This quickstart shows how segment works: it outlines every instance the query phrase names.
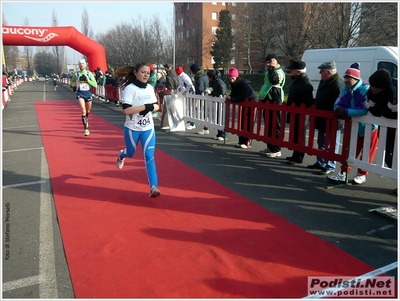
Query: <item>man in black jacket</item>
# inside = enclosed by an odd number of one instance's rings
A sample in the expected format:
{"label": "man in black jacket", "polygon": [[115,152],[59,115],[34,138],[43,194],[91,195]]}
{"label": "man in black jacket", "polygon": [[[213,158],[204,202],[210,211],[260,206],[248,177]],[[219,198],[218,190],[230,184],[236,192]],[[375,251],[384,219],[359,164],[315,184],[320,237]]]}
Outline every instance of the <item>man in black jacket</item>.
{"label": "man in black jacket", "polygon": [[[343,79],[337,75],[336,64],[334,61],[329,61],[319,65],[321,79],[317,91],[315,101],[316,109],[330,111],[334,112],[334,105],[344,85]],[[320,117],[316,117],[315,122],[315,127],[318,131],[317,140],[318,149],[323,150],[330,147],[330,145],[325,145],[325,137],[330,136],[330,132],[326,132],[326,118]],[[326,161],[323,157],[318,157],[315,163],[307,166],[307,168],[320,170],[320,174],[328,174],[334,172],[336,167],[336,161]],[[340,137],[340,130],[339,128],[336,134],[335,149],[335,153],[337,153],[339,149]]]}
{"label": "man in black jacket", "polygon": [[[385,69],[381,69],[376,71],[370,76],[369,81],[370,87],[367,93],[368,100],[366,106],[371,114],[378,117],[384,117],[390,119],[397,119],[397,89],[394,85],[389,72]],[[388,128],[385,150],[385,162],[390,169],[392,166],[393,155],[395,144],[396,128]]]}
{"label": "man in black jacket", "polygon": [[166,73],[165,89],[170,91],[172,90],[176,90],[179,84],[179,81],[176,73],[171,64],[165,64],[164,66]]}
{"label": "man in black jacket", "polygon": [[[305,72],[306,70],[306,63],[302,61],[293,60],[288,68],[291,73],[293,81],[290,88],[287,101],[287,105],[291,105],[293,103],[298,107],[304,103],[306,108],[308,108],[312,105],[313,101],[313,87],[308,77]],[[300,116],[297,114],[295,114],[295,119],[293,141],[294,143],[298,143],[300,135],[305,136],[305,133],[300,133]],[[289,164],[300,164],[303,162],[304,154],[303,152],[293,151],[292,156],[286,158]]]}

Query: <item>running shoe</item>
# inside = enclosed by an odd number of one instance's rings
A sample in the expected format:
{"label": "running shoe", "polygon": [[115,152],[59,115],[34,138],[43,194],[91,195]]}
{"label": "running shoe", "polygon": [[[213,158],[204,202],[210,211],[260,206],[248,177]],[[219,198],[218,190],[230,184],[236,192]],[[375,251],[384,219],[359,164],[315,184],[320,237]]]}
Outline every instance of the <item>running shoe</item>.
{"label": "running shoe", "polygon": [[156,197],[161,195],[159,194],[161,194],[159,189],[158,189],[154,184],[151,188],[149,197],[154,197],[154,198]]}
{"label": "running shoe", "polygon": [[116,166],[117,164],[118,169],[122,169],[124,165],[124,160],[126,159],[121,159],[119,156],[116,161]]}

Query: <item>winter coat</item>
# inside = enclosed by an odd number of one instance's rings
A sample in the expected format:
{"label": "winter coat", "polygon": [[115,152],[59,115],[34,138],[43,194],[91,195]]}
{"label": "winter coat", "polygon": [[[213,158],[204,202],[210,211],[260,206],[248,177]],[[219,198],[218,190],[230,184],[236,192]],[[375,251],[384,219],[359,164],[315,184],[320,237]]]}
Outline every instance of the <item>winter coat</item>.
{"label": "winter coat", "polygon": [[[289,90],[287,101],[287,105],[291,105],[293,102],[299,108],[301,104],[305,104],[305,107],[308,108],[312,105],[313,101],[313,87],[308,77],[305,73],[301,73],[298,77],[292,77],[293,81]],[[290,122],[290,113],[288,113],[286,117],[287,122]],[[295,117],[296,121],[299,117],[296,113]]]}
{"label": "winter coat", "polygon": [[[355,86],[351,89],[344,86],[334,106],[334,111],[338,108],[344,109],[345,115],[348,116],[359,116],[366,115],[368,111],[366,107],[367,97],[367,92],[370,87],[368,83],[364,81],[360,78]],[[365,123],[359,122],[358,134],[360,137],[364,136],[365,127]],[[372,132],[377,128],[377,125],[372,125]]]}
{"label": "winter coat", "polygon": [[165,83],[165,87],[169,90],[176,90],[179,84],[178,76],[174,70],[169,70],[171,71],[167,71],[166,79]]}
{"label": "winter coat", "polygon": [[395,86],[391,84],[391,86],[377,94],[373,94],[369,89],[367,93],[368,102],[374,106],[370,106],[368,110],[370,111],[372,115],[379,117],[383,116],[384,117],[390,119],[397,119],[397,111],[393,111],[388,107],[388,103],[393,105],[397,105],[397,90]]}
{"label": "winter coat", "polygon": [[156,85],[155,88],[158,89],[163,89],[165,86],[165,82],[166,82],[164,78],[162,77],[161,77],[156,81]]}
{"label": "winter coat", "polygon": [[[337,73],[328,78],[325,82],[321,80],[319,84],[314,102],[317,110],[334,111],[334,105],[341,91],[344,86],[343,80],[339,77]],[[316,117],[315,122],[315,128],[319,130],[325,130],[326,124],[326,118],[322,117]]]}
{"label": "winter coat", "polygon": [[251,86],[249,81],[240,76],[239,76],[234,83],[230,83],[231,85],[231,92],[230,97],[232,102],[241,102],[245,100],[246,99],[251,99],[257,101],[258,97]]}
{"label": "winter coat", "polygon": [[301,73],[298,77],[292,77],[293,81],[289,90],[287,101],[287,105],[291,105],[293,102],[298,108],[301,104],[305,104],[305,107],[308,108],[312,105],[313,101],[313,87],[308,77],[305,73]]}
{"label": "winter coat", "polygon": [[199,71],[194,75],[195,82],[194,86],[195,88],[195,93],[198,95],[200,95],[205,92],[205,91],[209,85],[209,81],[207,76],[204,70],[205,69],[201,67]]}
{"label": "winter coat", "polygon": [[211,96],[216,97],[220,97],[218,96],[224,95],[223,87],[221,86],[220,82],[217,77],[216,79],[209,80],[209,87],[213,89],[213,90],[210,95]]}

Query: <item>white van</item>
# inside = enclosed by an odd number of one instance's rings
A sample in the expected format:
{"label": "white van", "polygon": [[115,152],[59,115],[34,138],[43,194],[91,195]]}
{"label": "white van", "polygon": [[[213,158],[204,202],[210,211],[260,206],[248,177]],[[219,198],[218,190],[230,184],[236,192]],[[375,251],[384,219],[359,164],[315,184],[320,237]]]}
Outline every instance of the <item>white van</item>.
{"label": "white van", "polygon": [[398,47],[378,46],[371,46],[369,47],[339,48],[306,50],[303,55],[302,59],[306,64],[306,72],[314,88],[314,98],[320,81],[320,76],[318,66],[325,62],[332,60],[336,62],[336,68],[339,76],[344,76],[345,71],[355,62],[360,63],[360,70],[362,79],[368,81],[369,77],[377,70],[383,68],[389,71],[395,82],[397,82],[398,74]]}

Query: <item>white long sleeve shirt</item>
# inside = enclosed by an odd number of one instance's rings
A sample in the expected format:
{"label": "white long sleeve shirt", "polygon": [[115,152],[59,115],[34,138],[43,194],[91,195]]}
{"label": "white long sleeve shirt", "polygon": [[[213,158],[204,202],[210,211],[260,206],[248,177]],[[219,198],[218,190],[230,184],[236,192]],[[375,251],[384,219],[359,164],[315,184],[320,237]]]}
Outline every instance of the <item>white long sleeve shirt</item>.
{"label": "white long sleeve shirt", "polygon": [[182,72],[178,77],[179,81],[179,85],[177,89],[178,91],[182,92],[195,93],[195,89],[193,84],[189,76],[184,72]]}

